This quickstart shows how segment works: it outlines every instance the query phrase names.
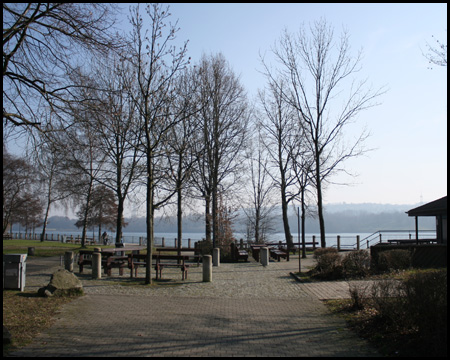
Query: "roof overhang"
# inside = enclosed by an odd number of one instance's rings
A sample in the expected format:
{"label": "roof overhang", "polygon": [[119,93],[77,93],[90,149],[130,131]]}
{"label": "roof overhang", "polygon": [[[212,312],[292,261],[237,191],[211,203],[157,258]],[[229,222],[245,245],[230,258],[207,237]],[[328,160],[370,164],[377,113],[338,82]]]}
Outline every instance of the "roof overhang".
{"label": "roof overhang", "polygon": [[441,198],[431,202],[410,210],[406,212],[409,216],[432,216],[447,215],[447,196]]}

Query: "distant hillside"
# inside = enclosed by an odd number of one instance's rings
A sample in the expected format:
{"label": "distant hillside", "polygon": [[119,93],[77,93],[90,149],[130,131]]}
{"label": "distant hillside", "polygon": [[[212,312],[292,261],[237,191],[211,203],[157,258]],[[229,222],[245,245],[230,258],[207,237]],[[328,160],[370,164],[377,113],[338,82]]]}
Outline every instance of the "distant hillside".
{"label": "distant hillside", "polygon": [[[414,229],[414,218],[408,217],[405,212],[421,204],[407,205],[377,204],[327,204],[325,208],[325,224],[327,233],[370,233],[379,230],[390,230],[397,229],[401,230]],[[60,231],[77,231],[75,224],[76,220],[61,216],[52,216],[48,222],[48,228]],[[204,233],[204,223],[203,216],[187,216],[183,220],[183,232]],[[155,232],[176,232],[176,217],[161,218],[155,219]],[[124,218],[128,225],[123,231],[127,232],[146,232],[146,220],[143,216],[139,218]],[[319,233],[318,219],[313,218],[307,218],[305,227],[307,233]],[[245,219],[241,212],[233,223],[234,232],[245,232]],[[423,217],[419,219],[420,229],[434,229],[435,221],[434,217]],[[289,222],[292,232],[297,232],[297,217],[290,208]],[[281,216],[281,211],[277,210],[280,215],[276,215],[275,228],[275,232],[283,232]]]}

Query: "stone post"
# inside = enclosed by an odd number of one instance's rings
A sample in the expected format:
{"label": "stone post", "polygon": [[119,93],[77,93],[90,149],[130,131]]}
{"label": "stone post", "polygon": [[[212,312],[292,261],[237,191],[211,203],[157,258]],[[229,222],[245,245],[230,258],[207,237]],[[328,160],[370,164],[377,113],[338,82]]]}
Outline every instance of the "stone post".
{"label": "stone post", "polygon": [[213,256],[212,260],[213,262],[213,266],[220,266],[220,248],[214,248],[213,251]]}
{"label": "stone post", "polygon": [[94,252],[92,255],[92,278],[95,279],[100,279],[101,277],[101,253],[99,252]]}
{"label": "stone post", "polygon": [[262,247],[260,250],[260,261],[263,266],[267,266],[269,263],[269,249],[266,247]]}
{"label": "stone post", "polygon": [[70,271],[68,272],[73,272],[73,265],[74,253],[71,251],[67,251],[66,253],[65,251],[64,260],[65,270]]}
{"label": "stone post", "polygon": [[203,255],[202,262],[203,260],[203,282],[211,282],[212,280],[212,256],[210,255]]}

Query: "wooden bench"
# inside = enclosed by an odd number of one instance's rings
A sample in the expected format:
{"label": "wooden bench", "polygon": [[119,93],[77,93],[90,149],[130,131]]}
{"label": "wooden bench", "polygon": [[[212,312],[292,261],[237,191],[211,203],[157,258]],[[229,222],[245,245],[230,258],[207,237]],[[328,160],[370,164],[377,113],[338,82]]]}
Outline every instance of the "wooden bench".
{"label": "wooden bench", "polygon": [[132,254],[128,255],[128,267],[130,270],[130,276],[132,279],[133,275],[133,269],[135,273],[135,277],[137,277],[138,268],[141,266],[146,266],[147,262],[147,255],[145,254]]}
{"label": "wooden bench", "polygon": [[[127,265],[127,257],[123,256],[115,256],[111,253],[101,253],[101,264],[104,269],[104,273],[111,277],[112,271],[111,273],[112,268],[119,268],[119,274],[123,276],[123,270]],[[92,258],[93,250],[80,250],[79,253],[78,263],[79,267],[79,272],[82,273],[85,265],[90,265],[92,268]]]}
{"label": "wooden bench", "polygon": [[281,259],[282,258],[286,259],[286,261],[289,261],[289,251],[288,251],[283,248],[275,249],[277,248],[269,248],[270,256],[279,262]]}
{"label": "wooden bench", "polygon": [[80,250],[78,254],[79,255],[78,259],[79,271],[81,274],[85,265],[89,265],[92,266],[92,258],[93,250]]}
{"label": "wooden bench", "polygon": [[248,252],[244,250],[240,250],[240,249],[236,247],[236,261],[239,261],[241,259],[247,262],[248,260]]}
{"label": "wooden bench", "polygon": [[232,257],[233,261],[238,261],[241,259],[245,260],[243,261],[248,261],[248,252],[244,250],[239,249],[239,246],[233,242],[230,245]]}
{"label": "wooden bench", "polygon": [[391,239],[386,241],[390,244],[398,244],[396,245],[405,244],[413,245],[416,244],[429,244],[437,241],[434,239],[417,239],[419,240],[413,239]]}
{"label": "wooden bench", "polygon": [[[181,269],[182,273],[182,280],[188,279],[187,278],[188,271],[189,267],[189,264],[184,263],[189,259],[189,256],[185,255],[156,255],[156,263],[155,267],[156,273],[156,280],[158,280],[158,271],[159,273],[159,278],[162,278],[162,270],[166,267],[178,267]],[[181,260],[181,263],[164,263],[160,261],[163,260]]]}
{"label": "wooden bench", "polygon": [[[186,264],[186,261],[189,260],[189,255],[166,255],[154,254],[151,259],[156,259],[155,269],[156,273],[156,279],[161,278],[162,276],[162,269],[170,267],[176,267],[181,269],[182,273],[182,280],[187,279],[189,264]],[[137,273],[139,266],[147,266],[147,255],[139,254],[129,254],[128,257],[128,267],[130,270],[130,277],[133,278],[133,269],[135,273],[135,277],[137,277]],[[161,262],[161,260],[180,260],[180,263],[176,262]]]}
{"label": "wooden bench", "polygon": [[128,260],[127,256],[116,256],[106,253],[101,253],[102,263],[102,265],[104,269],[104,273],[108,275],[109,276],[111,276],[112,272],[112,268],[119,268],[119,275],[123,275],[123,271],[125,267],[127,267],[128,263],[127,260]]}
{"label": "wooden bench", "polygon": [[156,247],[155,250],[161,255],[162,252],[176,253],[177,256],[179,251],[180,253],[179,255],[182,255],[181,253],[185,254],[182,254],[187,256],[185,253],[188,252],[194,252],[194,255],[189,255],[190,258],[197,262],[197,266],[199,266],[202,256],[197,248],[183,248],[179,249],[175,247]]}

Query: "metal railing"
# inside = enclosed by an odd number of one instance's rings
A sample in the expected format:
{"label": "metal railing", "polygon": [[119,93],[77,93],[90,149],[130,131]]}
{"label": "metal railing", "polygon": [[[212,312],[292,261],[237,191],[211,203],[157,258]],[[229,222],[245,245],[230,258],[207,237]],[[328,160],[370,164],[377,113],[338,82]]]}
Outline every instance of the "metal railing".
{"label": "metal railing", "polygon": [[[379,230],[362,239],[361,242],[362,244],[366,243],[366,247],[367,249],[372,245],[376,243],[380,243],[384,240],[403,239],[411,239],[409,240],[415,239],[416,230]],[[436,237],[436,230],[418,230],[419,238],[420,239],[428,238],[432,237]]]}

